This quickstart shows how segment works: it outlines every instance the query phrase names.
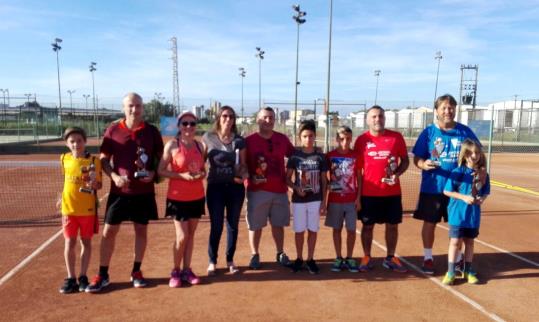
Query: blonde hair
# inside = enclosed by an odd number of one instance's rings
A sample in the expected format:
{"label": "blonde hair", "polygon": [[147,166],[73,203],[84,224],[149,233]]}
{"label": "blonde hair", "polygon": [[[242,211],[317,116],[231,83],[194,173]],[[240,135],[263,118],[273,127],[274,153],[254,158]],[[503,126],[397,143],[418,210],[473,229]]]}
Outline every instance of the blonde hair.
{"label": "blonde hair", "polygon": [[338,140],[340,139],[340,135],[348,134],[352,134],[352,130],[347,126],[345,126],[343,125],[338,128],[336,132],[336,139]]}
{"label": "blonde hair", "polygon": [[458,164],[459,166],[466,165],[466,157],[470,155],[473,149],[476,149],[479,153],[480,156],[476,166],[477,166],[477,168],[485,167],[486,165],[486,158],[481,146],[479,143],[473,140],[468,138],[469,139],[466,139],[462,142],[460,151],[458,159]]}

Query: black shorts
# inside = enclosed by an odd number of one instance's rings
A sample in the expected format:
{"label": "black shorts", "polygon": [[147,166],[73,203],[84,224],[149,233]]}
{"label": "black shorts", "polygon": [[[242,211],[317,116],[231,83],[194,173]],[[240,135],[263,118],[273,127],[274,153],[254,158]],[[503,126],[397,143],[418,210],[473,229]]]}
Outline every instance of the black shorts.
{"label": "black shorts", "polygon": [[385,223],[390,224],[400,224],[402,221],[402,215],[403,213],[401,196],[387,196],[381,197],[365,196],[361,196],[360,202],[362,207],[358,213],[358,219],[361,220],[364,225],[373,225],[376,223],[381,224]]}
{"label": "black shorts", "polygon": [[178,201],[167,198],[166,205],[166,217],[171,217],[178,221],[186,221],[190,219],[200,219],[203,214],[205,214],[205,197],[197,200],[189,201]]}
{"label": "black shorts", "polygon": [[116,225],[121,223],[124,221],[131,221],[135,223],[147,225],[150,220],[158,220],[158,213],[154,193],[149,194],[135,195],[124,195],[110,194],[107,201],[107,205],[105,217],[105,224]]}
{"label": "black shorts", "polygon": [[447,207],[449,202],[449,197],[442,194],[434,194],[420,193],[417,208],[413,215],[413,218],[425,221],[431,223],[439,223],[443,217],[444,223],[448,221]]}

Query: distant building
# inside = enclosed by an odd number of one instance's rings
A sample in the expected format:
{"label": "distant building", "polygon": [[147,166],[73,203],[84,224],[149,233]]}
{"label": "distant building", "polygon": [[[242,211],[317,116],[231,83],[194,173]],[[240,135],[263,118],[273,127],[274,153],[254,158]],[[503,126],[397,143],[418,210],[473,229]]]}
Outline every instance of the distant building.
{"label": "distant building", "polygon": [[206,117],[205,113],[205,109],[204,105],[195,105],[192,107],[192,111],[198,119]]}

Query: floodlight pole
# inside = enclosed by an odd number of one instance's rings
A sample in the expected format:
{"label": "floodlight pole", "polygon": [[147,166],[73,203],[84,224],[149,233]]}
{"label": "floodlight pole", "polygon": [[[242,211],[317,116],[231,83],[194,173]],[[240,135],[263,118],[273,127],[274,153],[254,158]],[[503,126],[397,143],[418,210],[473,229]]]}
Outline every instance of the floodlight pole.
{"label": "floodlight pole", "polygon": [[59,51],[60,51],[62,47],[58,44],[62,42],[62,39],[58,38],[55,38],[54,43],[51,44],[53,51],[55,51],[57,60],[57,74],[58,84],[59,104],[59,109],[58,116],[60,131],[60,135],[62,135],[63,128],[62,123],[62,110],[61,93],[60,78],[59,57]]}
{"label": "floodlight pole", "polygon": [[298,110],[297,106],[298,102],[298,87],[300,83],[298,80],[299,58],[299,37],[300,25],[306,22],[306,19],[302,18],[306,15],[306,11],[301,11],[299,4],[291,6],[296,13],[292,18],[294,19],[297,25],[297,42],[296,59],[295,82],[295,89],[294,112],[294,118],[293,135],[293,139],[294,145],[296,145],[297,135],[297,114]]}

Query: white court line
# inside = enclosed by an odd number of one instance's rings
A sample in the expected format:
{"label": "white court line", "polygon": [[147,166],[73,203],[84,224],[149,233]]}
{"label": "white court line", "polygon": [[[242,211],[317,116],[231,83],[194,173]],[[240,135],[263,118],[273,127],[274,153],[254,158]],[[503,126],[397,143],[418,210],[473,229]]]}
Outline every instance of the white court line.
{"label": "white court line", "polygon": [[[510,251],[501,248],[483,241],[478,239],[474,239],[475,241],[476,242],[493,249],[499,252],[504,253],[532,265],[536,267],[539,267],[539,263],[533,261],[516,254]],[[437,224],[437,226],[445,230],[449,231],[449,228],[442,225],[441,224]]]}
{"label": "white court line", "polygon": [[57,238],[62,234],[63,230],[61,229],[57,232],[50,238],[39,247],[31,254],[22,261],[12,269],[0,279],[0,286],[4,284],[6,282],[25,266],[48,246]]}
{"label": "white court line", "polygon": [[[491,319],[498,322],[506,322],[502,318],[495,314],[488,311],[481,305],[465,295],[459,292],[453,288],[443,284],[438,279],[434,277],[430,277],[423,273],[421,269],[404,258],[395,253],[395,257],[396,256],[408,266],[417,272],[425,276],[432,282],[446,290],[470,305]],[[388,251],[386,247],[373,239],[372,243],[384,251]]]}
{"label": "white court line", "polygon": [[[0,287],[4,284],[18,272],[28,264],[34,258],[38,255],[47,247],[57,238],[63,233],[63,229],[61,229],[41,245],[33,252],[12,269],[7,273],[0,279]],[[110,194],[106,193],[99,201],[100,203],[104,199]]]}

